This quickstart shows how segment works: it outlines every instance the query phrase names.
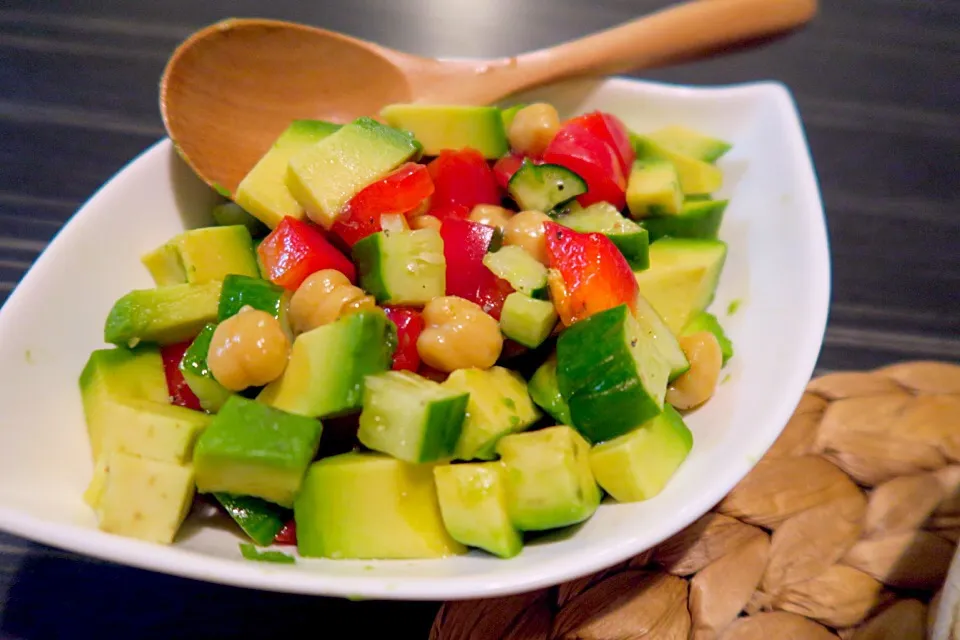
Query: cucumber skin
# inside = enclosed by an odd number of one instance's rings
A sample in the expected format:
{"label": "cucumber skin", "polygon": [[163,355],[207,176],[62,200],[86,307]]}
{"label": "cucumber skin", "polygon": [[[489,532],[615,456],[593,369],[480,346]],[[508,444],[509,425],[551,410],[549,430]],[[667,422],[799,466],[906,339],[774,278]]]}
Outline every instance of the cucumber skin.
{"label": "cucumber skin", "polygon": [[528,392],[535,403],[561,424],[572,425],[572,421],[568,404],[560,392],[557,379],[557,371],[556,356],[553,355],[539,367],[531,378],[528,385]]}
{"label": "cucumber skin", "polygon": [[685,203],[680,213],[672,216],[646,218],[639,223],[649,232],[649,241],[653,242],[663,237],[702,239],[717,239],[719,231],[728,202],[727,200],[693,200]]}
{"label": "cucumber skin", "polygon": [[642,227],[639,231],[623,233],[605,234],[620,251],[633,271],[640,271],[649,268],[649,246],[650,238],[648,230]]}
{"label": "cucumber skin", "polygon": [[[519,168],[510,179],[508,185],[508,193],[515,200],[522,210],[537,210],[547,212],[561,206],[587,191],[586,182],[578,175],[565,167],[554,164],[545,164],[537,165],[525,159]],[[551,194],[551,188],[546,184],[543,173],[557,172],[564,176],[568,188],[560,199],[556,193]],[[528,191],[532,192],[533,198],[529,197]]]}
{"label": "cucumber skin", "polygon": [[188,386],[198,398],[203,409],[215,414],[232,394],[232,393],[215,380],[207,364],[207,354],[217,324],[210,323],[204,327],[187,349],[179,365],[180,370]]}
{"label": "cucumber skin", "polygon": [[469,398],[469,394],[465,393],[448,399],[433,403],[427,414],[426,420],[431,423],[437,420],[446,427],[432,438],[425,438],[420,450],[420,455],[415,462],[422,463],[436,461],[441,459],[450,458],[453,454],[461,432],[467,405]]}
{"label": "cucumber skin", "polygon": [[259,546],[268,546],[272,544],[276,536],[292,515],[291,511],[258,498],[247,496],[240,496],[219,492],[213,494],[230,516],[250,538],[255,543]]}
{"label": "cucumber skin", "polygon": [[377,232],[367,237],[362,239],[355,244],[352,250],[352,257],[357,267],[361,287],[375,298],[378,303],[382,303],[390,299],[390,294],[383,275],[383,264],[381,258],[383,250],[381,243],[382,236]]}
{"label": "cucumber skin", "polygon": [[592,443],[600,443],[627,433],[662,411],[662,403],[658,403],[643,386],[627,341],[632,339],[627,335],[627,324],[632,318],[626,304],[596,314],[569,327],[559,337],[557,343],[557,379],[561,394],[568,402],[573,423],[579,432]]}
{"label": "cucumber skin", "polygon": [[285,289],[266,280],[240,275],[230,274],[225,277],[218,307],[218,322],[222,321],[237,314],[243,306],[249,305],[255,309],[269,313],[279,320],[284,311]]}

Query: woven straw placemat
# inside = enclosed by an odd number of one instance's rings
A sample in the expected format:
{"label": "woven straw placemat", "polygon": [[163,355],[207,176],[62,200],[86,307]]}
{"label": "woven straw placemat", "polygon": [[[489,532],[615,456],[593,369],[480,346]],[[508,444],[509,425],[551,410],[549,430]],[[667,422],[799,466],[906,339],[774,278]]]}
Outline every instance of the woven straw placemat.
{"label": "woven straw placemat", "polygon": [[645,638],[671,640],[787,640],[843,638],[857,640],[921,640],[928,637],[939,596],[960,534],[960,366],[935,362],[907,362],[867,372],[832,373],[811,381],[789,424],[762,460],[710,513],[659,546],[605,571],[548,589],[512,597],[444,603],[434,622],[430,640],[544,640],[548,639],[621,640]]}

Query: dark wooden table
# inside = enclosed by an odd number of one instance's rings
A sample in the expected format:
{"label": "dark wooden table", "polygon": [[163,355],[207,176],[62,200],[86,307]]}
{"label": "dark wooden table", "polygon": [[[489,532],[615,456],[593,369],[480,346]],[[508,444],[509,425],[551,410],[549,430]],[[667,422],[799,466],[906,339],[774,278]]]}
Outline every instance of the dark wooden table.
{"label": "dark wooden table", "polygon": [[[648,78],[699,85],[775,78],[786,83],[797,98],[811,144],[829,218],[834,274],[830,325],[819,364],[820,371],[869,367],[914,358],[960,359],[960,2],[945,0],[824,0],[820,18],[807,30],[765,47],[709,61],[642,74]],[[233,0],[4,0],[0,5],[0,304],[58,229],[99,186],[140,151],[164,134],[157,108],[157,82],[166,59],[178,42],[199,26],[230,16],[276,17],[323,26],[424,55],[488,56],[514,54],[605,28],[666,4],[661,0],[480,0],[329,0],[325,2]],[[210,585],[97,562],[0,534],[0,638],[156,637],[280,637],[304,621],[322,635],[333,619],[349,621],[350,637],[425,638],[436,604],[361,603],[264,593]]]}

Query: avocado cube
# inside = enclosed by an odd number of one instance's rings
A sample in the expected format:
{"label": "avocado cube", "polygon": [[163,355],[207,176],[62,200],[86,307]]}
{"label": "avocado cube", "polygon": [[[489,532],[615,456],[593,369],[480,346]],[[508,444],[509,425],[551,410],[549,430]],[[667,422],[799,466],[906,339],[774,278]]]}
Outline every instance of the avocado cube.
{"label": "avocado cube", "polygon": [[661,215],[674,215],[679,213],[683,204],[684,198],[676,168],[670,161],[658,159],[635,160],[629,176],[626,196],[627,206],[632,217],[637,218]]}
{"label": "avocado cube", "polygon": [[641,223],[648,232],[651,243],[665,237],[679,238],[716,239],[729,201],[725,200],[695,199],[687,197],[679,213],[671,216],[653,217],[644,219]]}
{"label": "avocado cube", "polygon": [[498,442],[497,449],[506,470],[507,505],[511,520],[518,529],[525,531],[547,530],[579,523],[590,517],[598,507],[601,499],[601,492],[594,479],[589,462],[590,446],[579,433],[569,426],[557,426],[535,431],[505,436]]}
{"label": "avocado cube", "polygon": [[504,119],[499,108],[487,106],[438,105],[418,104],[392,104],[383,108],[380,113],[386,123],[395,128],[410,131],[423,146],[423,154],[436,157],[444,149],[454,150],[469,147],[477,150],[488,159],[498,159],[509,151]]}
{"label": "avocado cube", "polygon": [[302,150],[312,146],[339,129],[342,125],[316,120],[293,120],[238,185],[234,199],[238,205],[272,229],[286,216],[301,219],[305,216],[303,209],[285,185],[285,178],[290,158]]}
{"label": "avocado cube", "polygon": [[700,195],[713,193],[721,188],[723,180],[723,175],[720,169],[713,165],[703,161],[675,151],[662,145],[650,137],[631,133],[630,138],[636,151],[637,160],[643,162],[658,160],[668,161],[674,166],[682,190],[685,195]]}
{"label": "avocado cube", "polygon": [[496,445],[499,439],[505,435],[522,431],[537,421],[542,415],[530,398],[525,381],[515,372],[503,367],[496,366],[486,370],[474,369],[459,369],[451,373],[443,384],[447,389],[470,394],[467,406],[467,416],[454,452],[455,458],[461,460],[493,460],[496,456]]}
{"label": "avocado cube", "polygon": [[674,334],[679,334],[692,316],[706,308],[713,299],[727,253],[727,245],[719,240],[672,238],[662,238],[650,245],[650,267],[646,270],[635,274],[640,292],[654,308]]}
{"label": "avocado cube", "polygon": [[594,476],[601,487],[618,502],[631,502],[649,499],[660,493],[692,449],[693,437],[679,413],[668,404],[662,413],[628,434],[595,446],[590,452],[589,459]]}
{"label": "avocado cube", "polygon": [[304,557],[322,557],[338,559],[403,559],[436,558],[465,553],[466,549],[449,535],[444,526],[437,498],[432,464],[410,464],[382,454],[352,452],[323,459],[311,465],[294,505],[299,554]]}
{"label": "avocado cube", "polygon": [[213,207],[211,214],[217,225],[224,226],[241,225],[247,228],[252,238],[262,238],[269,230],[259,219],[253,216],[240,206],[234,202],[224,202]]}
{"label": "avocado cube", "polygon": [[401,460],[413,463],[431,462],[450,457],[461,433],[469,394],[449,389],[434,381],[408,371],[389,371],[366,377],[362,412],[359,421],[358,439],[367,448],[389,454]]}
{"label": "avocado cube", "polygon": [[206,323],[216,321],[222,283],[218,280],[200,284],[180,284],[149,289],[135,290],[121,297],[110,310],[104,326],[104,341],[119,346],[133,347],[142,342],[164,345],[175,344],[195,337]]}
{"label": "avocado cube", "polygon": [[98,463],[94,478],[84,497],[97,515],[98,525],[101,530],[119,535],[162,544],[172,543],[191,506],[195,490],[193,470],[190,465],[181,465],[140,457],[117,451],[105,453]]}
{"label": "avocado cube", "polygon": [[706,162],[713,163],[728,152],[732,147],[731,143],[711,137],[682,125],[671,125],[649,133],[648,137],[662,147],[681,154]]}
{"label": "avocado cube", "polygon": [[557,340],[557,374],[559,389],[569,406],[573,425],[592,443],[602,442],[627,433],[662,410],[668,381],[672,366],[662,352],[656,335],[643,329],[625,303],[624,304],[595,314],[567,328]]}
{"label": "avocado cube", "polygon": [[189,461],[198,435],[211,422],[208,415],[170,404],[161,357],[156,347],[143,346],[133,350],[121,348],[95,350],[90,356],[80,376],[81,398],[94,461],[107,451],[117,451],[161,461],[184,463]]}
{"label": "avocado cube", "polygon": [[291,507],[306,470],[318,450],[322,429],[320,421],[287,413],[235,394],[224,404],[205,432],[199,438],[194,453],[194,463],[198,490],[204,493],[225,493],[258,497],[282,506]]}
{"label": "avocado cube", "polygon": [[404,162],[420,154],[422,148],[412,137],[405,133],[380,123],[369,117],[361,117],[314,144],[301,150],[290,157],[285,178],[287,188],[313,221],[329,229],[346,203],[364,187],[388,174]]}
{"label": "avocado cube", "polygon": [[251,235],[247,227],[242,225],[230,225],[198,228],[181,233],[157,249],[145,255],[141,260],[151,273],[157,286],[185,283],[202,283],[222,279],[229,274],[260,276]]}
{"label": "avocado cube", "polygon": [[487,462],[437,466],[433,469],[443,522],[451,537],[465,545],[483,549],[502,558],[514,557],[522,551],[523,537],[510,520],[507,505],[504,468],[500,462]]}
{"label": "avocado cube", "polygon": [[267,385],[258,397],[259,401],[287,412],[312,417],[326,418],[345,414],[360,409],[362,402],[365,376],[389,370],[396,343],[396,327],[380,310],[354,313],[340,318],[336,321],[301,334],[294,340],[288,365],[281,377]]}

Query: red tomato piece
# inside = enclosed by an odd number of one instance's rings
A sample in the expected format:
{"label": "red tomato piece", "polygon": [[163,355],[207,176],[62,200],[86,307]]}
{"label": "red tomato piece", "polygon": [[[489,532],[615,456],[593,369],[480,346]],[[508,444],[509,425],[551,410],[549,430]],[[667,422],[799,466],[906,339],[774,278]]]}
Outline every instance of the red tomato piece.
{"label": "red tomato piece", "polygon": [[335,269],[346,275],[351,282],[356,282],[356,271],[353,263],[328,240],[320,228],[310,223],[287,216],[264,239],[258,247],[258,254],[271,281],[294,292],[309,275],[324,269]]}
{"label": "red tomato piece", "polygon": [[562,278],[565,291],[562,303],[557,305],[562,321],[568,326],[593,314],[624,304],[633,309],[638,291],[636,279],[626,260],[610,239],[599,233],[579,233],[551,221],[544,224],[548,256],[551,268],[556,270]]}
{"label": "red tomato piece", "polygon": [[187,384],[179,368],[185,352],[193,341],[187,341],[162,347],[160,351],[162,359],[165,377],[171,404],[198,411],[203,410],[199,400]]}
{"label": "red tomato piece", "polygon": [[626,179],[617,155],[611,146],[577,123],[572,123],[563,126],[553,139],[543,155],[544,162],[563,166],[578,174],[587,183],[588,191],[576,199],[584,206],[603,201],[608,202],[618,209],[623,209],[625,203]]}
{"label": "red tomato piece", "polygon": [[434,186],[426,166],[409,161],[382,179],[367,186],[354,196],[344,207],[330,230],[351,247],[360,240],[381,230],[381,216],[385,214],[407,214],[418,207],[425,199],[433,194]]}
{"label": "red tomato piece", "polygon": [[629,138],[629,131],[620,119],[609,113],[595,111],[590,113],[578,116],[568,120],[566,124],[576,124],[588,130],[596,137],[607,143],[615,152],[620,162],[621,170],[625,176],[629,176],[636,154],[634,147]]}
{"label": "red tomato piece", "polygon": [[477,204],[498,204],[502,201],[495,174],[481,153],[471,147],[458,150],[443,150],[427,167],[435,188],[431,202],[430,214],[442,218],[449,214],[439,215],[455,207],[465,207],[468,212]]}
{"label": "red tomato piece", "polygon": [[525,157],[515,153],[508,153],[497,160],[493,167],[493,170],[498,184],[505,192],[508,188],[509,181],[520,167]]}
{"label": "red tomato piece", "polygon": [[284,526],[275,537],[274,543],[280,545],[296,545],[297,543],[296,524],[294,519],[290,519]]}
{"label": "red tomato piece", "polygon": [[443,220],[440,231],[443,240],[446,265],[446,294],[460,297],[472,301],[480,306],[489,314],[499,320],[501,310],[505,299],[512,291],[510,285],[496,276],[483,264],[482,260],[490,245],[494,232],[492,227],[467,220],[449,217]]}
{"label": "red tomato piece", "polygon": [[384,307],[384,311],[388,318],[397,326],[398,344],[393,356],[392,370],[406,370],[416,372],[420,364],[420,359],[417,349],[417,340],[424,328],[424,321],[420,312],[414,309],[402,307]]}

